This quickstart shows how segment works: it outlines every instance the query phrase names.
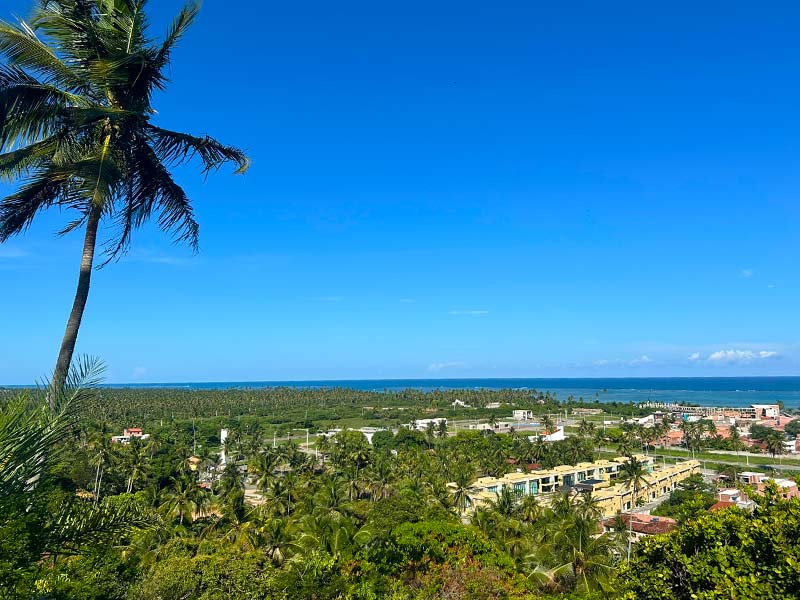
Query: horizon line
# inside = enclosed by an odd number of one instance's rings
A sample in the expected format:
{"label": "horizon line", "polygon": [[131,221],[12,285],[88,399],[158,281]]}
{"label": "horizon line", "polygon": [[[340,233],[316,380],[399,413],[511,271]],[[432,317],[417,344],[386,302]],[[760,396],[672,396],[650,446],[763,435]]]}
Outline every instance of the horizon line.
{"label": "horizon line", "polygon": [[[145,386],[171,388],[182,386],[199,384],[204,385],[218,384],[223,385],[246,384],[346,383],[351,382],[411,382],[446,381],[557,381],[642,380],[715,380],[750,379],[800,379],[800,375],[758,375],[716,376],[675,376],[661,375],[659,376],[613,376],[569,377],[418,377],[325,379],[247,380],[200,380],[149,382],[117,382],[101,383],[96,387],[140,387]],[[34,388],[39,386],[35,384],[0,384],[0,389],[7,388]]]}

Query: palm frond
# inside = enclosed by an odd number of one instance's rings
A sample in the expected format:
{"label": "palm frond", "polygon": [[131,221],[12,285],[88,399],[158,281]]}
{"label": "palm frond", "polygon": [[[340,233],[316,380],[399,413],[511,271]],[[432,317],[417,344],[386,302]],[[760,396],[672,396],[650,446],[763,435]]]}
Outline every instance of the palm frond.
{"label": "palm frond", "polygon": [[151,125],[147,127],[156,153],[161,161],[174,165],[179,165],[191,160],[196,156],[200,158],[206,174],[217,170],[225,163],[232,162],[237,165],[236,174],[245,173],[249,166],[249,159],[242,151],[234,147],[225,145],[208,136],[198,137],[183,133],[168,130]]}
{"label": "palm frond", "polygon": [[82,81],[75,75],[74,71],[57,56],[50,47],[41,41],[30,26],[22,20],[17,27],[7,22],[0,20],[0,53],[4,55],[10,64],[30,70],[43,76],[47,81],[70,90],[79,90],[84,88]]}
{"label": "palm frond", "polygon": [[76,499],[63,506],[57,516],[51,530],[47,532],[46,550],[50,553],[63,555],[78,554],[88,546],[103,544],[115,541],[123,534],[135,528],[140,529],[154,528],[161,522],[153,511],[146,510],[136,502],[113,498],[104,501],[97,505],[82,500]]}
{"label": "palm frond", "polygon": [[196,19],[200,9],[200,4],[197,2],[190,2],[184,6],[175,18],[168,29],[167,34],[157,53],[155,63],[158,69],[165,67],[169,63],[171,52],[177,43]]}
{"label": "palm frond", "polygon": [[0,203],[0,243],[4,242],[11,237],[25,231],[39,212],[56,204],[64,195],[66,184],[65,178],[55,176],[54,169],[49,168],[40,171],[34,177],[12,194],[3,199]]}
{"label": "palm frond", "polygon": [[43,137],[54,134],[62,124],[63,111],[66,106],[79,103],[79,97],[62,91],[55,87],[42,83],[17,67],[0,65],[0,144],[0,152],[13,144],[24,145],[37,142]]}
{"label": "palm frond", "polygon": [[58,149],[59,143],[59,136],[51,136],[41,141],[17,150],[0,155],[0,180],[11,181],[27,175],[33,170],[46,168],[48,160],[52,160]]}
{"label": "palm frond", "polygon": [[102,363],[94,359],[84,359],[76,362],[70,372],[67,383],[61,391],[55,405],[55,410],[51,411],[41,388],[34,399],[24,396],[4,407],[0,413],[0,504],[16,495],[32,489],[39,480],[45,468],[47,460],[51,460],[58,452],[58,444],[70,434],[75,423],[77,413],[90,387],[95,385],[103,371]]}
{"label": "palm frond", "polygon": [[197,251],[199,239],[199,226],[195,219],[192,205],[184,190],[175,182],[169,172],[149,145],[143,140],[132,149],[127,163],[131,171],[126,192],[127,197],[122,209],[116,214],[116,220],[120,230],[116,238],[116,243],[108,246],[105,252],[107,258],[101,267],[124,254],[129,246],[132,231],[147,221],[155,211],[159,213],[158,223],[162,230],[173,233],[174,242],[188,242],[195,252]]}

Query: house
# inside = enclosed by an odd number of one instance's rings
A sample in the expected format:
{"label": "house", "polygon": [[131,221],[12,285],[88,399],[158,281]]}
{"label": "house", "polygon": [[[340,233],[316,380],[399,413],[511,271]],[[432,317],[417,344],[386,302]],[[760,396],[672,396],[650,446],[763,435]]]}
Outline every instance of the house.
{"label": "house", "polygon": [[442,422],[446,425],[448,420],[445,418],[432,418],[430,419],[420,419],[413,422],[404,426],[408,427],[410,429],[418,431],[427,431],[427,430],[431,424],[436,428],[438,428]]}
{"label": "house", "polygon": [[472,407],[468,404],[458,399],[455,399],[450,405],[454,408],[459,407],[464,408],[468,408]]}
{"label": "house", "polygon": [[677,446],[682,444],[684,440],[684,436],[683,432],[679,429],[669,429],[663,437],[658,440],[662,445],[667,447],[672,446]]}
{"label": "house", "polygon": [[502,403],[498,402],[490,402],[485,405],[486,410],[487,409],[499,409]]}
{"label": "house", "polygon": [[537,437],[546,442],[560,441],[566,439],[564,428],[563,426],[559,426],[553,431],[548,433],[544,433],[539,436],[529,436],[530,441],[535,441]]}
{"label": "house", "polygon": [[534,411],[530,410],[513,410],[512,415],[512,419],[519,421],[527,421],[535,418]]}
{"label": "house", "polygon": [[603,528],[603,532],[615,531],[620,525],[624,525],[626,531],[630,530],[632,533],[632,541],[636,542],[644,537],[655,535],[668,533],[677,528],[677,520],[667,517],[661,517],[643,513],[630,513],[628,514],[621,514],[617,517],[605,519],[600,522]]}
{"label": "house", "polygon": [[131,439],[135,439],[146,440],[150,438],[150,434],[145,434],[141,428],[131,427],[133,428],[123,428],[123,435],[112,436],[110,440],[114,443],[120,443],[126,445],[130,443]]}
{"label": "house", "polygon": [[480,431],[492,431],[496,433],[509,433],[515,424],[508,422],[498,422],[493,425],[489,423],[474,423],[469,425],[469,429]]}
{"label": "house", "polygon": [[708,509],[714,511],[733,506],[744,509],[752,509],[754,505],[754,502],[750,500],[744,492],[735,488],[728,488],[719,491],[717,495],[717,502]]}
{"label": "house", "polygon": [[759,472],[754,472],[746,471],[739,474],[739,480],[743,483],[751,486],[759,493],[763,494],[767,487],[774,484],[777,488],[780,495],[786,499],[800,497],[800,491],[795,481],[787,479],[770,477],[763,473]]}

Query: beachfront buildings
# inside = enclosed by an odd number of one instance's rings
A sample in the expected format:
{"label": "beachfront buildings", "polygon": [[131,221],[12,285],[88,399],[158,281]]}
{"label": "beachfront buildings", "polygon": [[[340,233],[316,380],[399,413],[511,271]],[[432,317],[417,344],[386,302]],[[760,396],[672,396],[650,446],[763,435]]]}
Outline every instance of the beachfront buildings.
{"label": "beachfront buildings", "polygon": [[699,461],[689,460],[670,465],[657,465],[652,456],[636,455],[637,459],[642,463],[646,472],[647,485],[637,490],[634,498],[634,490],[619,481],[624,465],[628,459],[624,457],[574,465],[563,465],[547,470],[535,470],[527,473],[515,472],[499,478],[483,477],[476,480],[471,487],[470,501],[472,508],[489,504],[505,487],[520,498],[529,495],[536,496],[546,505],[556,492],[563,490],[572,490],[576,493],[591,493],[598,503],[604,517],[631,510],[638,504],[651,502],[671,492],[682,481],[700,471]]}

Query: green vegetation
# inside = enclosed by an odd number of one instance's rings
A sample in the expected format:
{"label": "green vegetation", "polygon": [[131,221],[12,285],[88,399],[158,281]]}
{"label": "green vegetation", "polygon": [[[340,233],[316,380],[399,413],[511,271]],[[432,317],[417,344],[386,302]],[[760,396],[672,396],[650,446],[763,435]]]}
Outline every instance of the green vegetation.
{"label": "green vegetation", "polygon": [[763,498],[756,497],[758,505],[752,514],[731,507],[712,514],[704,514],[683,524],[678,530],[667,536],[659,536],[643,541],[624,576],[627,583],[624,597],[631,600],[641,598],[664,600],[709,600],[737,598],[757,599],[800,598],[800,548],[796,542],[800,537],[800,500],[785,501],[773,493]]}
{"label": "green vegetation", "polygon": [[679,484],[678,489],[672,492],[670,497],[653,510],[651,514],[674,518],[680,522],[683,522],[701,515],[717,501],[714,492],[713,487],[705,483],[701,475],[693,475]]}
{"label": "green vegetation", "polygon": [[[14,423],[36,423],[48,430],[53,417],[44,401],[20,400],[17,392],[4,392],[0,440],[35,439],[43,443],[24,454],[11,443],[0,461],[36,466],[30,456],[44,455],[37,486],[25,487],[32,474],[22,471],[0,522],[0,598],[142,598],[146,599],[277,598],[359,599],[376,598],[652,598],[661,596],[628,578],[627,557],[630,550],[630,570],[643,569],[643,560],[657,560],[646,544],[633,544],[625,525],[600,536],[597,531],[598,509],[591,495],[559,495],[546,507],[532,497],[517,498],[508,488],[499,492],[493,504],[472,511],[470,485],[477,476],[498,476],[533,462],[546,467],[596,459],[602,431],[579,422],[584,435],[545,445],[516,432],[504,435],[444,427],[375,432],[372,446],[360,432],[345,429],[334,438],[318,437],[313,448],[303,448],[305,431],[289,442],[270,434],[304,425],[315,432],[348,417],[375,424],[452,412],[453,391],[385,393],[344,390],[253,390],[196,392],[181,390],[101,390],[81,391],[61,434],[52,439],[35,429],[25,438]],[[697,476],[685,482],[656,512],[678,518],[682,527],[668,538],[683,549],[685,529],[706,518],[705,509],[713,500],[710,489]],[[478,407],[501,396],[546,410],[552,406],[518,392],[459,391]],[[144,425],[151,438],[124,445],[110,442],[122,425]],[[621,477],[632,489],[645,485],[647,474],[632,461]],[[91,535],[60,542],[65,531],[83,531],[75,523],[102,523]],[[145,421],[132,423],[125,419],[142,410],[152,410]],[[83,516],[64,521],[56,506]],[[215,399],[232,414],[215,417]],[[223,449],[218,432],[220,425],[230,429]],[[163,418],[174,409],[180,416]]]}

